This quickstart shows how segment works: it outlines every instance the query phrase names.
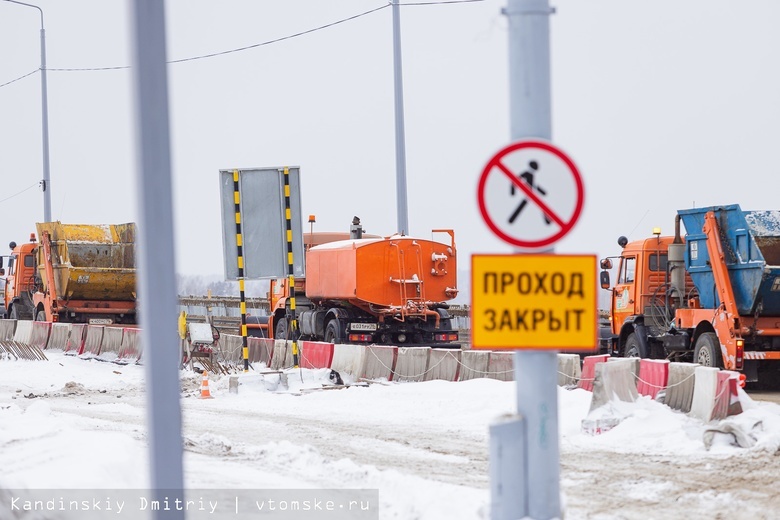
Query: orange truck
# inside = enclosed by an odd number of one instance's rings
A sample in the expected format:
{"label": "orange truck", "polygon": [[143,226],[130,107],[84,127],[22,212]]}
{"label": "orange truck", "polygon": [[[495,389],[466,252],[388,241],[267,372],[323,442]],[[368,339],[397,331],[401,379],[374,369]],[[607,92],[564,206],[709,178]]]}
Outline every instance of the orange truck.
{"label": "orange truck", "polygon": [[[610,330],[602,336],[602,349],[616,356],[692,361],[702,365],[744,372],[747,381],[773,382],[780,379],[780,211],[742,211],[738,204],[679,210],[675,222],[675,236],[661,236],[659,229],[652,237],[630,242],[623,236],[617,241],[623,249],[619,257],[608,257],[601,261],[601,286],[611,292]],[[617,259],[617,282],[611,286],[609,270]],[[681,222],[685,226],[686,236],[681,236]]]}
{"label": "orange truck", "polygon": [[[398,235],[387,237],[363,235],[359,220],[349,233],[304,233],[306,277],[294,279],[295,311],[300,339],[344,343],[409,345],[459,348],[458,334],[447,311],[449,301],[457,296],[457,258],[453,230],[432,230],[447,235],[447,243]],[[264,329],[270,337],[288,338],[292,316],[290,278],[271,280],[269,297],[272,314],[264,319],[256,319],[247,328]]]}
{"label": "orange truck", "polygon": [[29,242],[21,245],[11,242],[7,268],[2,270],[5,275],[5,289],[4,302],[8,318],[41,321],[102,324],[136,324],[135,261],[135,227],[133,223],[114,225],[78,225],[50,222],[36,224],[38,238],[33,233]]}

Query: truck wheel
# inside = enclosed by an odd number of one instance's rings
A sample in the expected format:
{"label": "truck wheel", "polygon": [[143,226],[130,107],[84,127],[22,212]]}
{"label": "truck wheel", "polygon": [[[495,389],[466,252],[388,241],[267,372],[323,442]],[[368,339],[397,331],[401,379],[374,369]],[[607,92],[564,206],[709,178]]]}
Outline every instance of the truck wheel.
{"label": "truck wheel", "polygon": [[281,318],[277,323],[275,329],[275,339],[287,339],[288,331],[287,323],[288,323],[286,318]]}
{"label": "truck wheel", "polygon": [[17,320],[19,319],[18,315],[18,311],[16,307],[17,306],[12,306],[11,311],[8,319]]}
{"label": "truck wheel", "polygon": [[46,318],[45,311],[41,310],[40,312],[39,310],[35,316],[35,320],[34,321],[42,322],[46,321]]}
{"label": "truck wheel", "polygon": [[641,348],[638,340],[635,333],[631,333],[627,338],[625,347],[624,352],[624,357],[628,358],[632,357],[641,358]]}
{"label": "truck wheel", "polygon": [[324,336],[324,341],[330,343],[339,343],[343,340],[341,332],[341,328],[340,323],[337,319],[333,319],[327,324]]}
{"label": "truck wheel", "polygon": [[707,367],[723,368],[723,360],[720,348],[720,344],[716,334],[713,332],[708,332],[700,335],[696,342],[694,357],[694,362]]}

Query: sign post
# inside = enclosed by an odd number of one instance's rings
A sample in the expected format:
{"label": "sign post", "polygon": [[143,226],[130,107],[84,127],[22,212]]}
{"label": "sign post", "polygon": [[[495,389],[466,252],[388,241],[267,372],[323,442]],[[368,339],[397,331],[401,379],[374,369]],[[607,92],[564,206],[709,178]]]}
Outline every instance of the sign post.
{"label": "sign post", "polygon": [[[517,254],[513,255],[472,255],[472,349],[515,349],[514,366],[517,394],[517,415],[491,426],[491,519],[498,520],[526,517],[548,519],[560,516],[558,415],[557,396],[557,349],[592,350],[597,338],[596,256],[592,255]],[[582,211],[584,195],[583,181],[573,161],[562,151],[547,141],[529,139],[512,143],[495,154],[483,169],[478,186],[478,204],[485,223],[496,236],[524,252],[549,251],[552,245],[572,230]]]}

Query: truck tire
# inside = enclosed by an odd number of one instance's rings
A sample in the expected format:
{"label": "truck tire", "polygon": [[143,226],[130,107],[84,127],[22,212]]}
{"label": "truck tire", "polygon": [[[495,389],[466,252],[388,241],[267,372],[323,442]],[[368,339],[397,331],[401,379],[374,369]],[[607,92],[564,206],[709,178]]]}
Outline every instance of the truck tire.
{"label": "truck tire", "polygon": [[328,343],[339,343],[343,340],[343,336],[341,330],[341,325],[338,319],[333,319],[329,321],[326,327],[324,337],[324,341]]}
{"label": "truck tire", "polygon": [[631,333],[628,337],[625,345],[624,352],[623,356],[627,358],[635,357],[636,358],[642,358],[641,346],[635,333]]}
{"label": "truck tire", "polygon": [[45,311],[41,310],[40,312],[39,310],[35,316],[35,320],[34,321],[42,322],[46,321],[46,318]]}
{"label": "truck tire", "polygon": [[285,317],[278,320],[278,321],[275,327],[275,332],[274,339],[287,339],[288,329],[288,321]]}
{"label": "truck tire", "polygon": [[715,332],[708,332],[700,335],[696,342],[694,357],[694,362],[704,366],[718,368],[724,367],[719,341]]}
{"label": "truck tire", "polygon": [[17,320],[19,319],[18,312],[16,305],[15,305],[11,307],[11,311],[8,319]]}

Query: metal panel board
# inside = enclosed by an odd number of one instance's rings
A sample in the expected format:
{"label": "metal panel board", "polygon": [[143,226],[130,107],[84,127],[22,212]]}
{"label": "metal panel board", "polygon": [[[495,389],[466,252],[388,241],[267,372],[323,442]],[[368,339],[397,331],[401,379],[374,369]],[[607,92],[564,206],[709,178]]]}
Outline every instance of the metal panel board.
{"label": "metal panel board", "polygon": [[[239,190],[243,245],[244,279],[258,279],[281,278],[288,276],[288,266],[284,195],[284,167],[267,167],[263,168],[241,168],[220,170],[220,191],[223,231],[223,254],[226,280],[238,280],[238,260],[234,196],[234,170],[239,171]],[[300,191],[300,167],[289,167],[290,201],[293,250],[293,275],[300,277],[305,275],[304,265]]]}

